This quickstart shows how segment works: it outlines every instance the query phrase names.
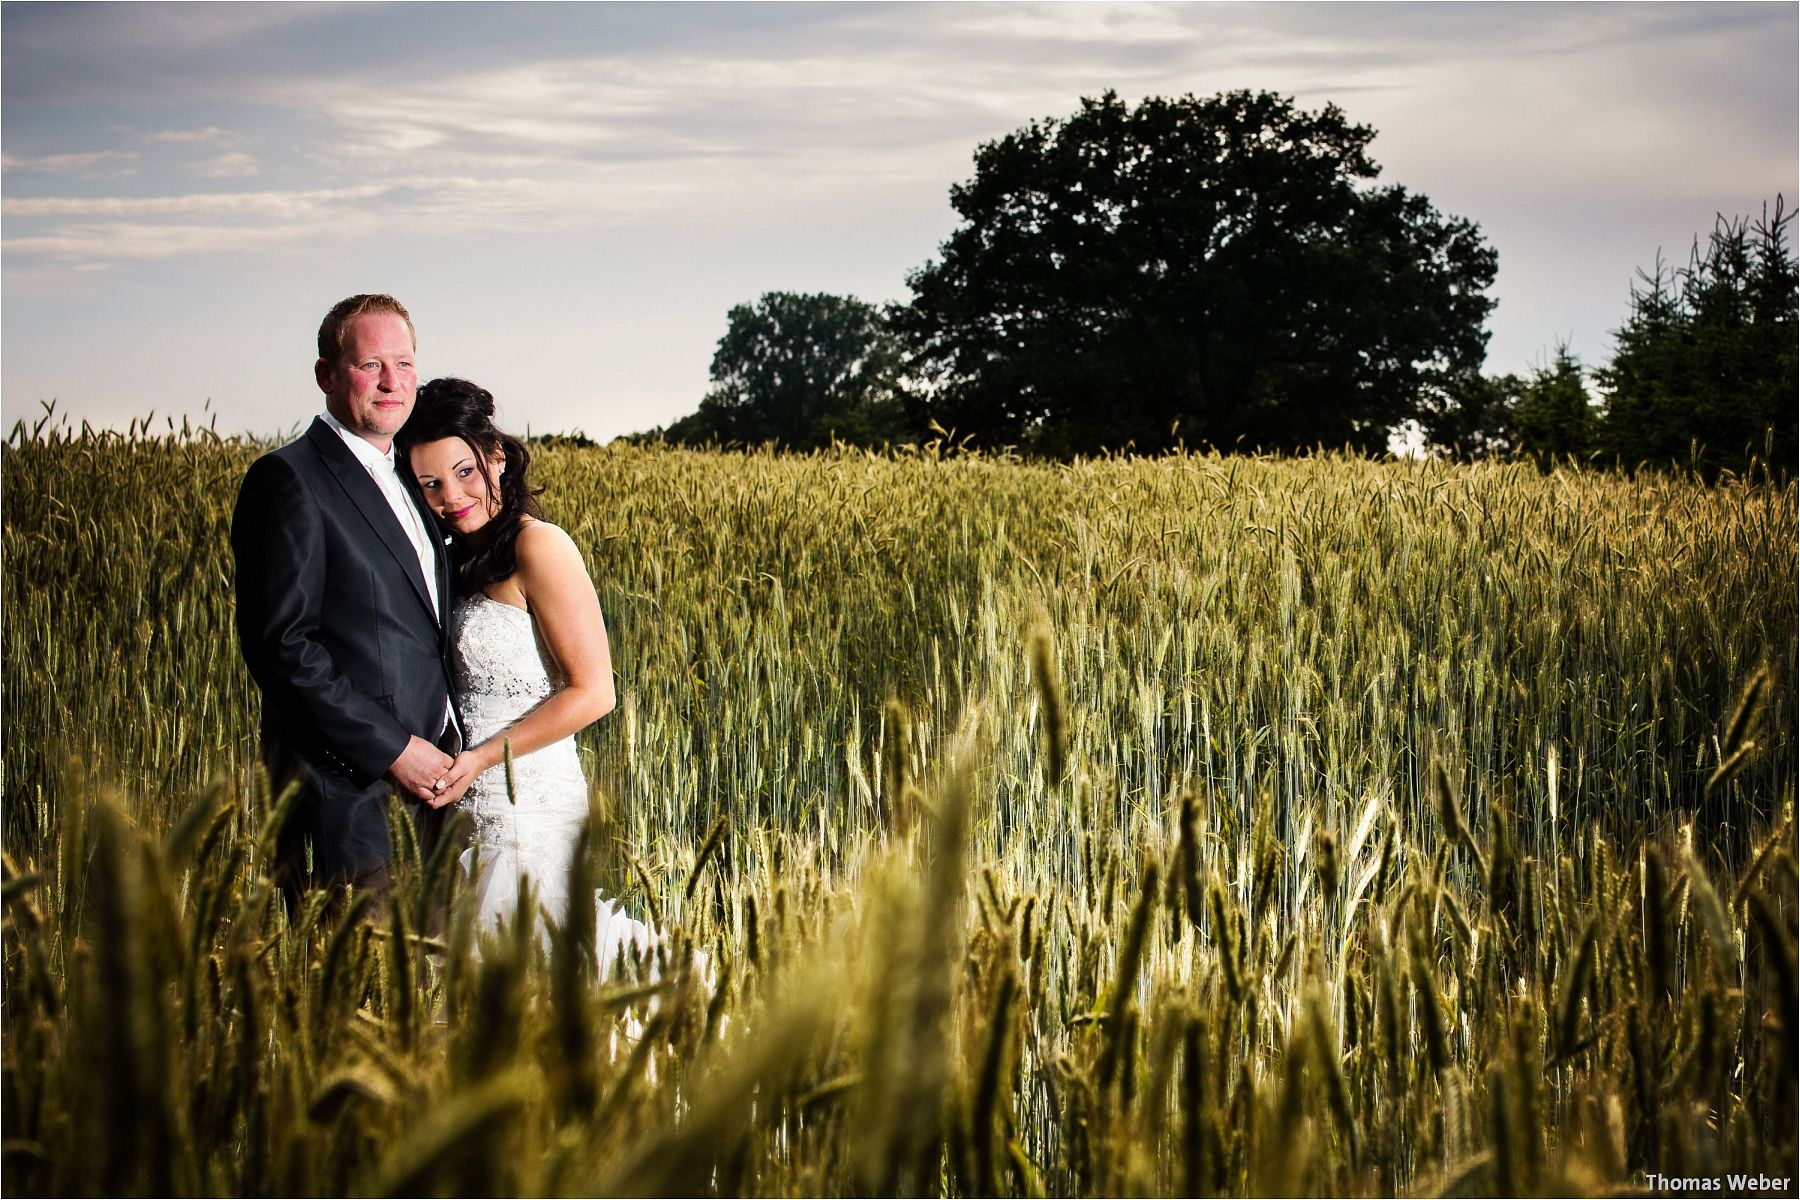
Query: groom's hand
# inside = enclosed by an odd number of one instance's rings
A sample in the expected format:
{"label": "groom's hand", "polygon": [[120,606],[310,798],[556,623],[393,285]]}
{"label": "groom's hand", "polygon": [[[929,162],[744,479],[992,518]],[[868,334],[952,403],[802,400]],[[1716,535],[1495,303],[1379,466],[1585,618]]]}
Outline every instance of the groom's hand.
{"label": "groom's hand", "polygon": [[443,785],[428,803],[436,809],[459,800],[479,775],[497,764],[485,746],[465,750],[458,754],[443,778]]}
{"label": "groom's hand", "polygon": [[389,774],[412,798],[427,802],[433,801],[442,791],[434,786],[445,777],[454,760],[437,747],[415,735],[389,769]]}

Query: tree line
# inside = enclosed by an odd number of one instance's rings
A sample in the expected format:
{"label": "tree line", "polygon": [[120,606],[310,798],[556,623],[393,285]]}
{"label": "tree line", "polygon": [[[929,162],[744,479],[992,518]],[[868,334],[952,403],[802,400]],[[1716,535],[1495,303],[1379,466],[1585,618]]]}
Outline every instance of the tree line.
{"label": "tree line", "polygon": [[1110,91],[1067,118],[1038,121],[976,149],[973,176],[949,192],[960,222],[935,258],[906,277],[912,301],[880,308],[849,296],[773,292],[730,310],[698,411],[639,438],[691,445],[890,445],[935,440],[1056,457],[1179,447],[1287,452],[1318,446],[1382,453],[1402,429],[1438,451],[1469,458],[1526,454],[1545,464],[1570,458],[1623,464],[1676,463],[1711,473],[1745,467],[1747,453],[1789,471],[1796,457],[1796,262],[1788,241],[1793,217],[1780,198],[1759,219],[1722,217],[1685,267],[1639,273],[1611,362],[1590,370],[1563,345],[1551,362],[1523,376],[1482,374],[1497,257],[1473,221],[1439,212],[1424,196],[1378,180],[1370,127],[1353,123],[1334,105],[1307,112],[1277,94],[1239,91],[1208,98],[1147,99],[1132,109]]}

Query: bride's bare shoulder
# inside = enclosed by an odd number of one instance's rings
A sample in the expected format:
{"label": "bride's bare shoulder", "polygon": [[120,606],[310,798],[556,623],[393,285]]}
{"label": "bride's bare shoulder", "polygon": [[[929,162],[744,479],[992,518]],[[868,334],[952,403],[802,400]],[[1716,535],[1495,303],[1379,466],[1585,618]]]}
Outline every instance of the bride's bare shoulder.
{"label": "bride's bare shoulder", "polygon": [[515,552],[519,569],[528,573],[541,569],[551,569],[572,564],[585,571],[584,559],[574,540],[560,527],[546,521],[528,518],[521,525],[515,543]]}

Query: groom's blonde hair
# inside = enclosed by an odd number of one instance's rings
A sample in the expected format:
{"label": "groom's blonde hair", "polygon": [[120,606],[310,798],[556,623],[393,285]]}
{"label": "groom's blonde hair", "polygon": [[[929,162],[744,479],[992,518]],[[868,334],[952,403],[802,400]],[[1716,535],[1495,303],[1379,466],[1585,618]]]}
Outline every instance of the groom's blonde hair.
{"label": "groom's blonde hair", "polygon": [[416,332],[408,312],[401,303],[389,294],[358,294],[340,301],[328,312],[318,331],[317,347],[319,359],[335,363],[343,354],[344,330],[350,321],[359,316],[371,313],[396,315],[405,321],[415,350],[417,346]]}

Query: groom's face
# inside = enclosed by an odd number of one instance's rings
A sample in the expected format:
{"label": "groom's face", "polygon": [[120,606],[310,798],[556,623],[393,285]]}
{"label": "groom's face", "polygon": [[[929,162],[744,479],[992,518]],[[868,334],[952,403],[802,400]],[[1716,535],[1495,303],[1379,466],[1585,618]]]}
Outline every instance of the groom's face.
{"label": "groom's face", "polygon": [[412,335],[404,319],[391,313],[366,313],[349,321],[344,327],[343,352],[335,364],[321,359],[316,366],[317,381],[326,394],[328,411],[353,432],[385,451],[413,408],[417,383]]}

